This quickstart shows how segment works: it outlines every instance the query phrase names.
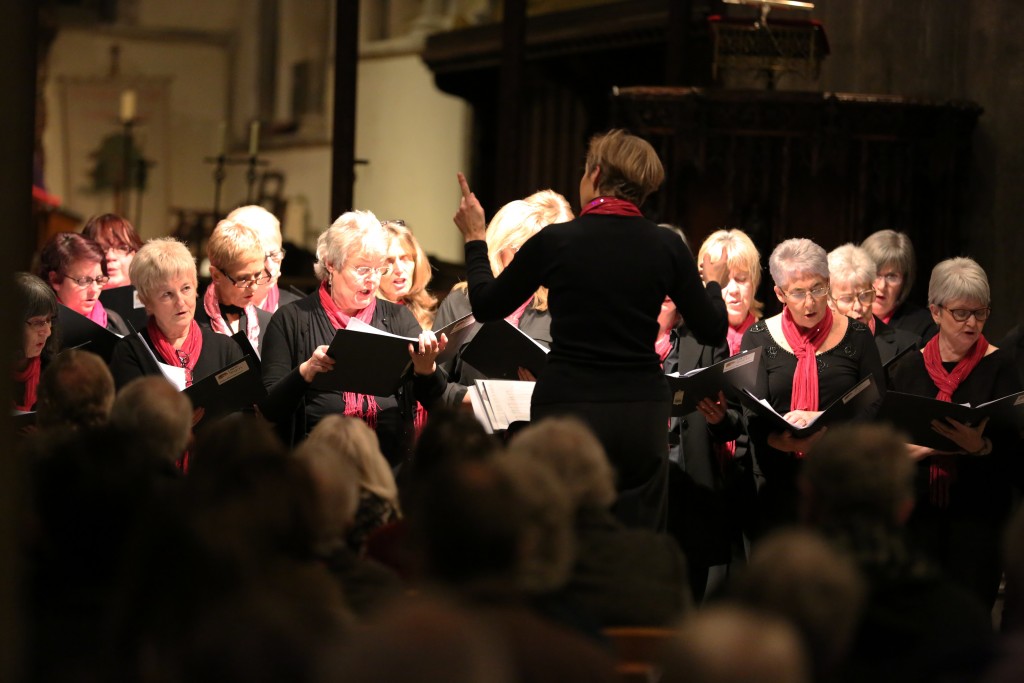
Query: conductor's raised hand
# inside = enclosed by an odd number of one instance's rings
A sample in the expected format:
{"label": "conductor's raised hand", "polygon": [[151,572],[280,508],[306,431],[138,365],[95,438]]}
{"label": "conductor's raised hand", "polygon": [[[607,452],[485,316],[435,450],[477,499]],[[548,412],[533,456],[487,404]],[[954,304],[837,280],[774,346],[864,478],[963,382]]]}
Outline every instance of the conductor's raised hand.
{"label": "conductor's raised hand", "polygon": [[481,240],[485,239],[486,224],[484,210],[475,196],[472,192],[464,175],[460,171],[457,175],[462,194],[459,207],[453,219],[458,228],[466,241]]}
{"label": "conductor's raised hand", "polygon": [[723,288],[727,286],[729,281],[729,270],[727,254],[724,249],[713,259],[710,251],[705,253],[699,268],[701,276],[705,284],[713,281],[718,283]]}
{"label": "conductor's raised hand", "polygon": [[436,338],[432,331],[425,330],[420,333],[418,343],[409,345],[409,352],[412,359],[415,373],[419,375],[428,375],[434,373],[436,369],[435,359],[447,346],[447,336],[442,334],[440,339]]}
{"label": "conductor's raised hand", "polygon": [[316,348],[310,358],[299,366],[299,370],[300,374],[307,383],[311,383],[317,374],[328,372],[333,369],[335,363],[334,359],[327,355],[328,345],[321,345]]}

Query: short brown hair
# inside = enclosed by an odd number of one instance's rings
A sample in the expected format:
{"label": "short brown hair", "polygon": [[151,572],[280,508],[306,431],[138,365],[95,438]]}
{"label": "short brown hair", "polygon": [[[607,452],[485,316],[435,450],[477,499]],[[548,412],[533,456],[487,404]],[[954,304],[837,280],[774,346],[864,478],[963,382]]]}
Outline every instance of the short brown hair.
{"label": "short brown hair", "polygon": [[664,182],[665,175],[663,166],[655,150],[648,142],[621,129],[613,129],[607,132],[595,135],[590,140],[586,160],[586,174],[598,166],[601,170],[598,188],[602,195],[624,199],[639,205]]}

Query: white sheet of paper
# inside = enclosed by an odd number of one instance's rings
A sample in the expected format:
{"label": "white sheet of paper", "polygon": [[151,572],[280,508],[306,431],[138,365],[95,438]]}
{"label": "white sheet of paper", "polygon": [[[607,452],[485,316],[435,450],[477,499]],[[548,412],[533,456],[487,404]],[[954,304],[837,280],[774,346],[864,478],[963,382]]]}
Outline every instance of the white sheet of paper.
{"label": "white sheet of paper", "polygon": [[476,384],[484,399],[484,403],[488,408],[488,414],[495,430],[507,429],[513,421],[530,421],[530,405],[535,382],[504,380],[476,380]]}
{"label": "white sheet of paper", "polygon": [[167,380],[171,382],[179,391],[183,391],[186,387],[186,375],[185,368],[172,366],[158,361],[158,366],[161,372]]}

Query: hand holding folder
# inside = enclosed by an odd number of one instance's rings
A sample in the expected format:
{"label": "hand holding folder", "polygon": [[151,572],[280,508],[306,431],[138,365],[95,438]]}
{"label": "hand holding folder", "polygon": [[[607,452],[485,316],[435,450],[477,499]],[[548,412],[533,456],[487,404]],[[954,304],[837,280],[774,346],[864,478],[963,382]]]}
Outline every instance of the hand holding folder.
{"label": "hand holding folder", "polygon": [[707,367],[698,369],[682,375],[675,373],[667,375],[672,395],[671,416],[681,416],[696,411],[698,403],[705,398],[715,398],[721,392],[729,395],[744,389],[754,392],[760,367],[762,347],[743,352]]}
{"label": "hand holding folder", "polygon": [[946,422],[949,418],[968,426],[979,425],[983,419],[990,418],[995,421],[1013,424],[1024,415],[1024,392],[1020,392],[975,406],[947,402],[927,397],[891,391],[886,394],[878,413],[878,419],[887,422],[906,434],[911,443],[941,451],[957,452],[961,450],[960,446],[935,430],[933,421]]}
{"label": "hand holding folder", "polygon": [[338,329],[326,353],[336,362],[331,370],[317,374],[312,383],[313,388],[325,391],[346,391],[377,396],[386,396],[394,393],[411,365],[409,346],[418,344],[418,339],[396,335],[377,329],[353,319],[347,329]]}
{"label": "hand holding folder", "polygon": [[800,439],[810,436],[824,427],[850,420],[865,410],[879,398],[879,392],[873,376],[869,375],[854,386],[803,427],[798,427],[789,422],[781,415],[764,399],[757,397],[747,389],[742,389],[742,398],[745,406],[768,423],[770,432],[788,432],[795,438]]}
{"label": "hand holding folder", "polygon": [[535,377],[539,377],[545,367],[548,350],[539,343],[506,321],[502,320],[497,322],[485,323],[463,350],[462,360],[490,379],[516,380],[519,376],[519,367],[525,368]]}

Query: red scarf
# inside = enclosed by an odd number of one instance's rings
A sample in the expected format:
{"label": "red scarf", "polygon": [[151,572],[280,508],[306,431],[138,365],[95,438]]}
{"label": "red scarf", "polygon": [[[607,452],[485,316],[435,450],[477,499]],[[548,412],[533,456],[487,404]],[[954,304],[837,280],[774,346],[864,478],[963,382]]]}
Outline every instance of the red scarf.
{"label": "red scarf", "polygon": [[278,284],[275,282],[269,286],[267,295],[264,300],[259,306],[263,310],[272,313],[279,309],[280,293]]}
{"label": "red scarf", "polygon": [[41,356],[36,356],[27,360],[27,364],[24,370],[14,370],[13,377],[15,382],[24,383],[24,393],[23,402],[19,405],[16,401],[15,410],[27,412],[32,410],[37,400],[37,390],[39,382],[41,370]]}
{"label": "red scarf", "polygon": [[198,324],[194,319],[190,323],[187,335],[180,349],[176,349],[157,325],[154,316],[150,316],[147,323],[147,330],[157,353],[168,365],[185,368],[186,382],[186,387],[193,385],[193,372],[202,350],[202,334]]}
{"label": "red scarf", "polygon": [[781,323],[784,336],[798,359],[793,379],[790,406],[790,410],[818,411],[819,407],[818,376],[816,353],[828,336],[833,324],[833,316],[830,309],[826,307],[821,323],[817,326],[808,330],[797,326],[788,307],[784,307]]}
{"label": "red scarf", "polygon": [[[924,347],[923,354],[926,370],[938,390],[936,397],[939,401],[952,402],[952,396],[960,384],[973,370],[985,355],[990,344],[982,334],[961,361],[948,373],[943,365],[939,345],[939,336],[935,335]],[[933,456],[929,471],[929,486],[931,502],[935,505],[943,508],[948,506],[950,488],[956,477],[956,466],[954,458],[950,456]]]}
{"label": "red scarf", "polygon": [[752,313],[748,312],[748,316],[736,327],[729,325],[727,332],[727,342],[730,356],[735,356],[740,352],[743,334],[754,324],[755,319]]}
{"label": "red scarf", "polygon": [[108,318],[107,313],[101,302],[97,299],[95,300],[93,308],[86,317],[103,328],[107,328]]}
{"label": "red scarf", "polygon": [[527,300],[508,316],[504,319],[518,329],[521,318],[527,308],[533,302],[533,297],[527,298]]}
{"label": "red scarf", "polygon": [[587,204],[580,212],[580,216],[588,214],[627,216],[642,216],[643,214],[637,206],[629,201],[613,197],[597,197]]}
{"label": "red scarf", "polygon": [[876,323],[876,319],[874,315],[869,318],[868,325],[872,335],[875,336],[876,334],[876,329],[877,325]]}
{"label": "red scarf", "polygon": [[888,315],[884,317],[881,317],[882,322],[886,324],[887,325],[889,325],[892,318],[893,318],[895,311],[895,307],[894,309],[890,311]]}
{"label": "red scarf", "polygon": [[[204,309],[210,320],[211,326],[215,332],[229,336],[234,333],[220,311],[220,300],[215,286],[212,282],[206,289],[203,301]],[[255,351],[258,347],[260,331],[258,318],[256,314],[256,308],[251,303],[244,307],[246,319],[245,335]]]}
{"label": "red scarf", "polygon": [[[355,316],[350,316],[341,311],[332,298],[326,279],[321,285],[318,291],[320,303],[328,319],[335,329],[346,329],[352,317],[370,325],[376,305],[376,299],[372,298],[369,304],[363,309],[357,312]],[[350,392],[343,392],[344,407],[344,415],[362,418],[371,428],[376,428],[376,421],[379,408],[374,397]]]}

